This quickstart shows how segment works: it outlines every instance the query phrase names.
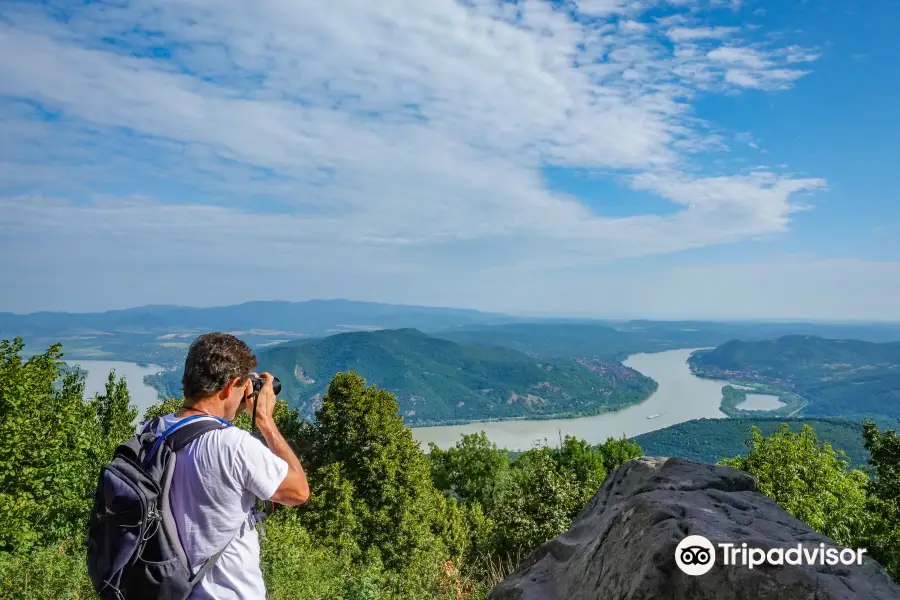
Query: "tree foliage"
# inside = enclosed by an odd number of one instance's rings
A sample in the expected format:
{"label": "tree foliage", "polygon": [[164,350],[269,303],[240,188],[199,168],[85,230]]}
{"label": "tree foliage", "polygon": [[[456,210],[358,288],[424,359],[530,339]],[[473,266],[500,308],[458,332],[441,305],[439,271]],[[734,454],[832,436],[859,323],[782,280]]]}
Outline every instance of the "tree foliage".
{"label": "tree foliage", "polygon": [[805,426],[801,432],[795,434],[785,423],[771,437],[765,438],[755,426],[747,442],[751,449],[747,458],[735,458],[723,461],[725,465],[747,471],[757,478],[761,492],[770,497],[786,510],[821,533],[846,546],[854,545],[860,532],[868,527],[869,519],[866,509],[866,475],[861,471],[849,468],[849,463],[843,454],[835,451],[830,445],[819,441],[812,427]]}
{"label": "tree foliage", "polygon": [[439,449],[434,443],[429,444],[432,473],[435,486],[464,503],[477,502],[489,510],[493,507],[495,491],[498,483],[509,468],[508,451],[500,449],[486,437],[484,431],[474,434],[462,435],[460,441],[454,446],[446,450]]}
{"label": "tree foliage", "polygon": [[[336,540],[352,534],[361,552],[377,552],[386,567],[396,568],[409,563],[419,554],[445,545],[436,532],[446,528],[446,499],[433,487],[428,460],[399,415],[395,397],[387,391],[365,384],[365,380],[353,373],[339,373],[334,376],[311,431],[311,468],[323,477],[311,476],[313,494],[342,500],[339,508],[316,501],[310,504],[309,512],[338,511],[348,517],[343,524],[311,514],[311,523],[343,528],[343,532],[318,529],[319,533]],[[459,556],[461,548],[447,547],[448,555]]]}
{"label": "tree foliage", "polygon": [[57,344],[41,354],[22,360],[23,340],[0,341],[0,459],[0,551],[24,551],[79,535],[83,529],[100,466],[109,459],[115,446],[130,435],[130,423],[135,415],[124,380],[117,381],[111,372],[104,394],[85,400],[83,375],[73,371],[61,376],[61,347]]}
{"label": "tree foliage", "polygon": [[554,460],[554,451],[547,447],[530,450],[517,459],[498,493],[498,497],[493,516],[497,525],[497,553],[509,556],[522,556],[534,550],[541,544],[566,530],[577,512],[583,505],[582,500],[584,496],[575,473]]}
{"label": "tree foliage", "polygon": [[871,555],[882,563],[896,581],[900,581],[900,435],[894,430],[879,431],[874,423],[866,421],[863,426],[863,436],[866,448],[870,454],[869,462],[871,466],[873,476],[867,487],[869,494],[867,506],[874,518],[874,524],[867,540]]}
{"label": "tree foliage", "polygon": [[723,461],[726,465],[746,470],[758,479],[761,491],[772,498],[783,508],[815,529],[845,546],[866,548],[870,556],[882,564],[895,581],[900,581],[900,436],[893,430],[879,431],[874,423],[868,421],[863,424],[862,437],[869,454],[871,477],[859,469],[851,469],[843,453],[837,452],[828,444],[819,441],[812,427],[806,424],[801,432],[792,432],[785,423],[769,437],[764,437],[755,426],[747,443],[751,448],[748,456]]}
{"label": "tree foliage", "polygon": [[449,496],[458,499],[463,503],[470,529],[469,562],[482,570],[516,561],[537,548],[540,544],[565,531],[580,510],[597,492],[608,474],[607,464],[612,470],[625,461],[643,454],[639,446],[624,439],[610,438],[606,443],[596,446],[567,435],[557,447],[537,447],[517,455],[511,461],[509,452],[499,449],[481,432],[462,436],[455,446],[445,450],[430,445],[432,472],[435,485]]}
{"label": "tree foliage", "polygon": [[596,494],[600,486],[606,478],[607,470],[603,463],[607,460],[606,454],[597,447],[591,445],[585,441],[571,436],[566,436],[559,448],[552,449],[551,456],[555,462],[557,470],[561,473],[570,473],[574,478],[577,488],[575,513]]}
{"label": "tree foliage", "polygon": [[643,456],[644,452],[638,443],[626,439],[624,435],[620,438],[615,438],[611,437],[597,447],[598,451],[603,455],[603,465],[607,473],[611,473],[622,464],[630,460]]}

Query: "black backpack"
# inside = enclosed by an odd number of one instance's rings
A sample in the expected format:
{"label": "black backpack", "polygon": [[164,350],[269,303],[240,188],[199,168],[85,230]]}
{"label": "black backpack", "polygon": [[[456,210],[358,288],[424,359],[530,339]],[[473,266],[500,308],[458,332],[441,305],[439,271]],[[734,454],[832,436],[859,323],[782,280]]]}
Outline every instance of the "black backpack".
{"label": "black backpack", "polygon": [[179,420],[160,435],[155,434],[160,418],[153,419],[140,433],[117,447],[111,462],[102,468],[89,521],[87,562],[88,572],[97,593],[105,600],[185,600],[229,544],[207,560],[196,573],[192,573],[178,535],[169,502],[170,488],[178,451],[206,432],[232,426],[228,421],[205,415],[198,415]]}

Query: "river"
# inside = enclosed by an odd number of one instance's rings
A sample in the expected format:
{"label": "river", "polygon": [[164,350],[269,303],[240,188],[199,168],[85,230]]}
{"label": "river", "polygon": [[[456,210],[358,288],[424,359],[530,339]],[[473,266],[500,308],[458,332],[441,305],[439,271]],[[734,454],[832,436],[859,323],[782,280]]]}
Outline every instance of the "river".
{"label": "river", "polygon": [[[425,447],[430,441],[443,448],[456,444],[462,434],[485,431],[490,439],[499,446],[514,450],[524,450],[536,443],[554,443],[567,434],[595,443],[604,442],[608,437],[634,436],[698,418],[723,418],[727,417],[719,410],[724,382],[698,378],[691,373],[686,360],[695,349],[681,349],[656,353],[631,355],[624,364],[659,382],[659,388],[650,398],[642,403],[620,411],[585,418],[546,420],[521,420],[473,423],[462,425],[413,428],[413,436]],[[69,365],[79,365],[88,372],[85,389],[86,397],[104,391],[109,370],[115,369],[117,377],[125,377],[133,403],[138,407],[139,418],[148,407],[157,401],[157,391],[143,382],[144,376],[164,370],[157,366],[141,367],[134,363],[117,361],[69,360]]]}
{"label": "river", "polygon": [[413,436],[425,447],[428,442],[432,442],[444,449],[456,443],[461,435],[484,431],[490,440],[499,446],[514,450],[525,450],[537,443],[557,443],[563,435],[571,435],[595,443],[603,442],[610,437],[631,437],[698,418],[726,418],[719,408],[722,398],[722,388],[727,382],[697,378],[691,372],[686,360],[695,349],[681,349],[649,354],[631,355],[624,364],[659,382],[658,390],[644,402],[616,412],[582,418],[550,420],[521,420],[473,423],[462,425],[413,428]]}
{"label": "river", "polygon": [[138,408],[138,418],[140,419],[148,407],[157,402],[157,391],[144,383],[143,378],[147,375],[163,371],[162,367],[154,365],[143,367],[131,362],[115,361],[85,360],[72,359],[66,361],[69,366],[79,366],[87,372],[85,384],[85,397],[92,397],[96,393],[104,393],[109,371],[115,369],[117,379],[124,377],[128,388],[132,403]]}

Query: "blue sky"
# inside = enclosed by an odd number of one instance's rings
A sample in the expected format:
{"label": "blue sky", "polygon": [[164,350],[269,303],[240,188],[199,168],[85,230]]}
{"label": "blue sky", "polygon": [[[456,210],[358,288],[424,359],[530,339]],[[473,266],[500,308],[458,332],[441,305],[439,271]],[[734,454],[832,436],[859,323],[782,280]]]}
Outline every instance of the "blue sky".
{"label": "blue sky", "polygon": [[848,8],[842,3],[746,0],[415,1],[411,0],[309,2],[294,0],[58,2],[6,1],[0,14],[0,211],[0,261],[6,281],[0,311],[100,310],[145,304],[219,305],[255,299],[347,298],[527,313],[674,318],[900,319],[900,169],[896,108],[900,103],[900,74],[892,32],[900,21],[900,3],[876,0]]}

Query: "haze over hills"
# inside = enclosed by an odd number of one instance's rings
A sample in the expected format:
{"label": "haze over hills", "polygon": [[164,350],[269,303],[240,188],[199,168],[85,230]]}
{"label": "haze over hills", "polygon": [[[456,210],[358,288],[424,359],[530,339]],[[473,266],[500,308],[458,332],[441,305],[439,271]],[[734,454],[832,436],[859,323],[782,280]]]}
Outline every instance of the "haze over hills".
{"label": "haze over hills", "polygon": [[785,336],[775,340],[759,341],[731,341],[717,348],[696,353],[690,360],[691,368],[700,376],[746,382],[759,382],[795,392],[809,403],[801,411],[806,416],[900,417],[900,343],[875,343],[857,340],[837,340],[811,336]]}
{"label": "haze over hills", "polygon": [[339,299],[295,302],[279,301],[257,301],[227,306],[204,307],[166,306],[147,306],[93,313],[41,312],[26,314],[0,313],[0,333],[18,331],[27,335],[45,335],[85,329],[107,331],[130,329],[151,332],[176,329],[205,330],[271,330],[323,335],[341,329],[376,326],[388,328],[412,323],[426,328],[508,321],[511,317],[467,309],[387,304]]}
{"label": "haze over hills", "polygon": [[183,360],[189,342],[201,333],[208,331],[225,331],[234,333],[256,348],[300,338],[324,336],[343,331],[412,327],[428,330],[483,323],[502,323],[512,319],[506,316],[465,309],[383,304],[338,299],[297,302],[262,301],[217,307],[148,306],[96,313],[45,312],[26,314],[0,313],[0,338],[24,337],[30,349],[39,351],[54,343],[63,342],[67,356],[74,358],[120,360],[153,363],[164,366],[176,366]]}
{"label": "haze over hills", "polygon": [[900,324],[781,323],[676,321],[611,321],[555,318],[533,319],[465,309],[386,304],[345,300],[313,300],[301,302],[262,301],[219,307],[148,306],[96,313],[43,312],[27,314],[0,313],[0,339],[23,336],[30,350],[38,351],[61,341],[69,358],[119,360],[175,366],[182,361],[189,341],[204,331],[227,331],[236,333],[257,349],[284,342],[356,330],[413,328],[457,342],[487,346],[502,346],[543,357],[622,359],[629,354],[678,348],[715,346],[734,339],[759,340],[790,334],[804,334],[835,338],[850,338],[879,342],[900,340]]}
{"label": "haze over hills", "polygon": [[782,323],[754,322],[674,321],[569,321],[555,320],[542,322],[515,322],[461,327],[437,332],[436,336],[464,343],[491,346],[503,346],[545,357],[578,357],[587,356],[620,360],[633,353],[662,351],[670,349],[715,346],[737,339],[748,340],[763,340],[791,334],[819,335],[832,338],[852,338],[877,342],[900,340],[900,324],[854,324],[786,322]]}

